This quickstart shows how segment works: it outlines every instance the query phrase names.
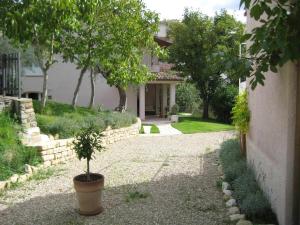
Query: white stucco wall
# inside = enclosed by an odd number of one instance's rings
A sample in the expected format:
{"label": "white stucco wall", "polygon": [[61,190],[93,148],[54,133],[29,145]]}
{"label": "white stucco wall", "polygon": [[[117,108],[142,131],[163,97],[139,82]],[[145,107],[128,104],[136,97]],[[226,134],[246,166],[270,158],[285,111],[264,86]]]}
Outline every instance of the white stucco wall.
{"label": "white stucco wall", "polygon": [[[70,63],[63,63],[59,58],[59,62],[53,65],[53,66],[49,71],[49,82],[48,80],[49,90],[48,95],[51,95],[53,100],[66,103],[71,103],[76,84],[79,76],[79,70],[77,70],[75,65]],[[108,85],[103,77],[99,75],[96,80],[95,93],[95,106],[102,105],[108,109],[113,109],[118,106],[119,97],[117,89]],[[23,93],[30,92],[42,91],[42,84],[43,78],[35,76],[33,77],[28,76],[24,76],[22,80],[22,89]],[[91,85],[90,86],[89,72],[87,72],[84,77],[79,94],[78,99],[78,105],[83,106],[88,106],[90,97]],[[134,87],[130,87],[127,89],[128,105],[128,109],[136,114],[137,111],[137,89]]]}
{"label": "white stucco wall", "polygon": [[[282,67],[277,75],[269,71],[266,75],[265,86],[258,86],[253,92],[249,87],[249,104],[251,115],[250,129],[247,138],[247,157],[248,161],[254,168],[258,179],[262,187],[269,198],[273,208],[277,215],[280,225],[292,225],[293,198],[294,198],[293,188],[295,140],[296,130],[296,124],[297,82],[297,66],[291,62]],[[248,18],[247,28],[248,32],[258,24],[249,18]]]}

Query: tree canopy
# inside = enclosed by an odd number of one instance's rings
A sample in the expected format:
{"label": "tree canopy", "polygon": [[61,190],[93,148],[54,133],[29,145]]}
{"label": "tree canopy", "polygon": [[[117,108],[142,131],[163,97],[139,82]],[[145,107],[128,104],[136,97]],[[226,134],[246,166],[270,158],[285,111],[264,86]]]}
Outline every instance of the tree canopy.
{"label": "tree canopy", "polygon": [[76,15],[76,0],[24,0],[20,1],[8,0],[0,1],[0,12],[1,30],[5,36],[9,38],[16,45],[25,49],[29,46],[32,46],[39,65],[43,72],[44,77],[42,101],[43,108],[46,104],[48,87],[47,88],[48,72],[49,68],[55,63],[54,54],[59,53],[60,51],[60,36],[63,30],[68,29],[75,25],[76,21],[74,15]]}
{"label": "tree canopy", "polygon": [[109,85],[124,89],[130,84],[137,84],[145,82],[151,77],[147,67],[141,63],[142,57],[145,49],[152,51],[155,55],[159,53],[158,45],[154,41],[154,36],[158,29],[158,24],[159,20],[157,14],[147,10],[142,2],[138,0],[129,0],[113,1],[107,0],[103,1],[79,1],[77,18],[78,26],[71,30],[67,30],[63,33],[62,48],[64,59],[75,63],[81,71],[76,90],[74,94],[73,105],[76,105],[76,100],[83,75],[88,68],[102,74],[106,78]]}
{"label": "tree canopy", "polygon": [[248,75],[250,78],[250,82],[253,89],[259,84],[264,85],[265,73],[270,70],[275,73],[278,72],[278,67],[282,66],[289,61],[297,62],[300,58],[300,27],[299,23],[300,13],[300,1],[298,0],[293,1],[287,0],[274,1],[268,0],[257,0],[253,1],[249,0],[241,0],[241,7],[243,4],[247,10],[249,8],[250,16],[259,22],[259,25],[250,32],[244,36],[244,40],[249,40],[251,44],[249,49],[250,61],[252,66]]}
{"label": "tree canopy", "polygon": [[186,10],[182,22],[172,22],[170,25],[170,36],[173,40],[174,44],[170,48],[170,61],[176,64],[175,69],[181,71],[183,76],[190,78],[196,85],[199,91],[199,94],[203,102],[203,118],[208,118],[208,111],[209,105],[215,93],[217,88],[223,81],[225,77],[233,79],[236,71],[233,71],[232,67],[228,67],[227,63],[234,57],[238,59],[240,42],[243,31],[243,25],[226,12],[226,11],[216,14],[214,18],[211,18],[196,11]]}

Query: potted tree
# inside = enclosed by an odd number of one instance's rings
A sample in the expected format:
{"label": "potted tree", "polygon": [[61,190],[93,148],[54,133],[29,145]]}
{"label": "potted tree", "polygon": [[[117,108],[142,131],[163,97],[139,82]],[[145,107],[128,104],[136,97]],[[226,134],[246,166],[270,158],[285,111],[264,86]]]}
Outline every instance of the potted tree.
{"label": "potted tree", "polygon": [[170,114],[170,118],[171,122],[178,122],[178,116],[177,114],[179,110],[179,106],[176,104],[172,106],[171,109],[170,113],[168,114]]}
{"label": "potted tree", "polygon": [[101,141],[102,135],[100,130],[91,125],[83,130],[78,134],[76,136],[73,142],[74,148],[75,151],[79,160],[86,159],[87,163],[87,170],[85,174],[81,174],[73,178],[74,187],[76,191],[76,194],[79,205],[79,214],[88,216],[96,215],[102,212],[103,208],[101,203],[102,197],[102,190],[104,186],[104,176],[100,174],[90,172],[90,160],[94,158],[95,151],[103,151],[104,147],[102,146]]}

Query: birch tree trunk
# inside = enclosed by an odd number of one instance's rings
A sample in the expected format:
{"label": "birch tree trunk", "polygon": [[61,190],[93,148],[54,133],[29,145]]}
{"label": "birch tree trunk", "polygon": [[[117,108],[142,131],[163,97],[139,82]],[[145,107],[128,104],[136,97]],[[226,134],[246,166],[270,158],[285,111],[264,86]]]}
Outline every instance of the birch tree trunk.
{"label": "birch tree trunk", "polygon": [[89,108],[92,108],[94,106],[95,92],[95,74],[92,72],[94,72],[93,69],[91,69],[90,74],[91,89],[91,93],[89,105]]}
{"label": "birch tree trunk", "polygon": [[74,93],[72,102],[72,106],[75,107],[77,103],[78,95],[80,88],[83,78],[85,71],[86,73],[87,68],[85,67],[83,68],[82,69],[80,73],[76,87]]}

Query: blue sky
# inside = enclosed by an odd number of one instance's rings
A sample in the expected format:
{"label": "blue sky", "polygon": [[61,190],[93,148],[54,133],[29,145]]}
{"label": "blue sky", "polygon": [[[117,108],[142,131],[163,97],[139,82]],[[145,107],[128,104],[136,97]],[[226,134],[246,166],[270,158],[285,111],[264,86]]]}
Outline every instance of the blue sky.
{"label": "blue sky", "polygon": [[245,22],[246,18],[243,16],[244,12],[243,10],[239,10],[239,4],[240,0],[143,0],[147,7],[148,8],[155,11],[159,14],[161,19],[181,19],[185,8],[191,8],[196,9],[201,11],[205,14],[212,16],[218,11],[223,8],[227,10],[231,14],[235,16],[239,21]]}

